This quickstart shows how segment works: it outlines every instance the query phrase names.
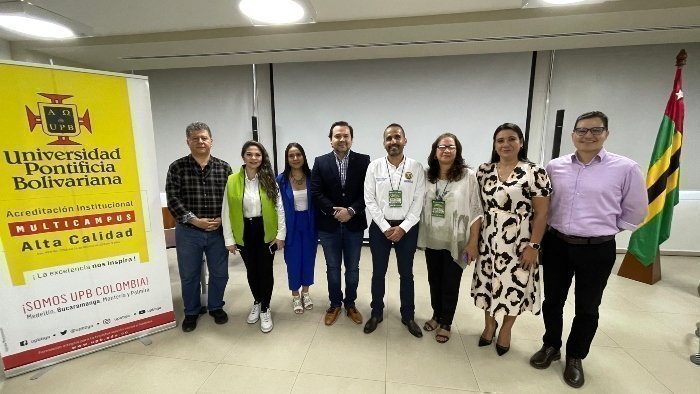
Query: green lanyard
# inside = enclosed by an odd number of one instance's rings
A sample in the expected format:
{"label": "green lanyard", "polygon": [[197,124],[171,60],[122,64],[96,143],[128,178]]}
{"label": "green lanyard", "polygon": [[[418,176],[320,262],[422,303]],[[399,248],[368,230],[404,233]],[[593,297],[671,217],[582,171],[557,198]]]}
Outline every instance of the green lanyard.
{"label": "green lanyard", "polygon": [[[400,189],[401,179],[403,178],[404,168],[405,170],[406,161],[405,156],[403,162],[403,163],[401,171],[401,176],[399,179],[396,190],[395,188],[394,190],[392,177],[389,171],[389,167],[388,165],[389,163],[388,158],[385,159],[386,166],[389,179],[390,183],[390,191],[397,191]],[[395,170],[394,175],[396,172]]]}
{"label": "green lanyard", "polygon": [[443,189],[442,193],[439,193],[438,184],[439,180],[436,180],[435,186],[436,184],[436,189],[435,194],[438,201],[442,201],[443,200],[446,193],[447,188],[450,182],[449,180],[448,180]]}

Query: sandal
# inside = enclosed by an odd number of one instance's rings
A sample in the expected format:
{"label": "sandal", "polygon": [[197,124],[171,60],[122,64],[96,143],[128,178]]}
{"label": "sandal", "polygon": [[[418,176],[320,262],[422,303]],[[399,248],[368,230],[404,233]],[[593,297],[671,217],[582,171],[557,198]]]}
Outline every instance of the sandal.
{"label": "sandal", "polygon": [[435,338],[438,343],[446,343],[450,338],[451,325],[441,324],[439,325],[440,331],[436,334]]}
{"label": "sandal", "polygon": [[313,308],[313,302],[308,292],[302,292],[301,295],[303,303],[304,309],[308,310],[312,310]]}
{"label": "sandal", "polygon": [[426,321],[423,327],[423,330],[427,332],[433,331],[437,329],[439,325],[436,318],[432,317],[430,320]]}
{"label": "sandal", "polygon": [[297,296],[293,296],[292,300],[293,310],[295,314],[301,314],[305,311],[302,304],[301,297]]}

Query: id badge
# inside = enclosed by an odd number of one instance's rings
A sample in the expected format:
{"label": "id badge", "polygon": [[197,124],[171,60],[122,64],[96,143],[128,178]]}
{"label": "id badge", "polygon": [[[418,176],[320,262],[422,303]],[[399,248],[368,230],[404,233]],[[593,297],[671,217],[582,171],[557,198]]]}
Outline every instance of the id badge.
{"label": "id badge", "polygon": [[434,217],[441,218],[445,218],[445,211],[446,207],[445,202],[444,200],[432,200],[432,204],[431,215]]}
{"label": "id badge", "polygon": [[395,191],[389,191],[389,207],[394,208],[400,208],[402,205],[402,191],[398,190],[393,190]]}

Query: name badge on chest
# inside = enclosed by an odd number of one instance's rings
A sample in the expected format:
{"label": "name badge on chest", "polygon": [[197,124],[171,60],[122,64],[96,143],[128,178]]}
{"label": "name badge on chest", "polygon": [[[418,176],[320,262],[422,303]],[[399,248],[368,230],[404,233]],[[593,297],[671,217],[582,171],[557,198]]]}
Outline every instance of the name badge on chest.
{"label": "name badge on chest", "polygon": [[434,217],[440,218],[444,218],[445,216],[445,212],[446,208],[445,201],[443,200],[434,199],[433,201],[432,199],[431,215]]}
{"label": "name badge on chest", "polygon": [[389,207],[394,208],[400,208],[402,205],[402,191],[398,190],[391,190],[393,191],[389,191]]}

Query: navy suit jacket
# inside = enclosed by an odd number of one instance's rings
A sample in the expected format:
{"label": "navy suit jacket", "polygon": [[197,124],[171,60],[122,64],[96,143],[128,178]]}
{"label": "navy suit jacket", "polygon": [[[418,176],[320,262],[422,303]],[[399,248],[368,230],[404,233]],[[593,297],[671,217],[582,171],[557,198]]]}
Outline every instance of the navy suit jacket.
{"label": "navy suit jacket", "polygon": [[349,153],[347,174],[344,188],[341,185],[339,172],[335,156],[333,152],[317,157],[313,166],[311,178],[311,193],[317,210],[316,219],[317,228],[321,231],[333,232],[340,228],[340,222],[334,218],[334,207],[352,207],[356,214],[345,224],[347,229],[351,231],[362,231],[368,227],[365,213],[364,190],[364,180],[371,158],[367,155],[351,151]]}

